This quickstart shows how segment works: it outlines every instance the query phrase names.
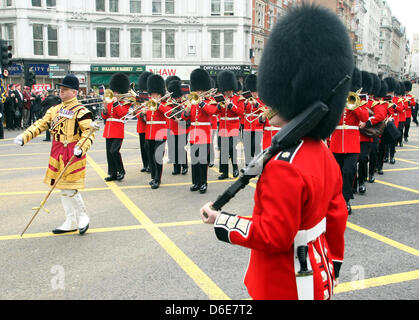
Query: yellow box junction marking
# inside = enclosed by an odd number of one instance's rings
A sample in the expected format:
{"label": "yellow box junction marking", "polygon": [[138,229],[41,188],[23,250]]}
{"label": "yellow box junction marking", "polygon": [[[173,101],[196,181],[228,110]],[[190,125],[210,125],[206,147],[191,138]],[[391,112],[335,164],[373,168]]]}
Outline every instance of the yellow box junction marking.
{"label": "yellow box junction marking", "polygon": [[[113,182],[108,182],[107,184],[116,196],[145,228],[150,234],[165,250],[186,273],[210,299],[230,299],[201,269],[186,255],[177,247],[175,243],[168,238],[144,213],[141,209],[137,207],[125,193]],[[101,178],[105,178],[106,176],[105,172],[101,169],[89,155],[87,155],[87,160]]]}

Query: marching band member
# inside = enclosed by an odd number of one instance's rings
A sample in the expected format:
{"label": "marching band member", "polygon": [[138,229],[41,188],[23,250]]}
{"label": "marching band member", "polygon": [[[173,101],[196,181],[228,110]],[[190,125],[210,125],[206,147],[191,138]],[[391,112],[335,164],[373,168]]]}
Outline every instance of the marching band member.
{"label": "marching band member", "polygon": [[167,91],[172,93],[171,98],[173,113],[168,120],[168,148],[169,158],[173,165],[172,175],[182,174],[183,175],[187,174],[188,170],[187,153],[185,148],[187,144],[187,136],[190,124],[180,118],[181,112],[180,107],[175,107],[184,101],[181,89],[181,80],[172,79],[169,83],[166,78],[167,87]]}
{"label": "marching band member", "polygon": [[400,147],[403,147],[403,142],[404,130],[406,119],[406,112],[408,108],[408,103],[406,98],[405,100],[405,87],[404,82],[398,82],[398,92],[396,93],[399,98],[399,103],[401,104],[402,108],[401,112],[399,112],[399,123],[398,127],[400,134],[400,136],[396,142],[396,147],[398,143]]}
{"label": "marching band member", "polygon": [[228,173],[229,169],[228,160],[230,157],[233,168],[233,177],[237,177],[239,173],[237,162],[237,149],[236,149],[239,137],[240,117],[243,116],[244,110],[244,98],[241,96],[234,95],[234,93],[237,89],[237,81],[233,72],[227,70],[221,72],[217,77],[219,92],[224,95],[225,102],[218,104],[218,111],[220,118],[220,124],[218,134],[221,138],[220,153],[220,171],[222,174],[217,178],[221,180],[229,177]]}
{"label": "marching band member", "polygon": [[109,84],[109,88],[113,91],[114,95],[113,101],[107,104],[102,112],[102,118],[106,120],[103,136],[106,140],[106,149],[108,168],[108,176],[104,179],[105,181],[122,180],[125,174],[122,158],[120,151],[124,137],[124,122],[121,118],[127,114],[132,103],[127,103],[121,100],[118,100],[115,96],[119,94],[124,94],[128,92],[130,84],[128,77],[122,73],[117,73],[113,75]]}
{"label": "marching band member", "polygon": [[262,149],[264,150],[270,146],[272,142],[272,139],[275,135],[281,129],[280,127],[271,125],[271,124],[269,120],[264,113],[259,119],[258,121],[263,125],[263,132],[262,145]]}
{"label": "marching band member", "polygon": [[349,215],[351,211],[350,199],[353,199],[353,192],[352,188],[356,173],[356,166],[360,150],[360,140],[359,125],[361,121],[366,122],[369,116],[367,111],[361,104],[361,100],[356,92],[363,86],[363,78],[360,71],[355,67],[352,74],[352,79],[351,90],[349,94],[347,104],[337,126],[331,135],[330,144],[330,149],[340,167],[342,178],[342,193],[346,203]]}
{"label": "marching band member", "polygon": [[[385,129],[379,140],[378,151],[377,163],[376,164],[377,172],[380,176],[384,174],[383,169],[384,157],[386,144],[388,144],[388,135],[386,135],[386,129]],[[385,118],[386,126],[388,121],[393,121],[392,115],[389,109],[389,101],[384,100],[387,96],[388,88],[387,82],[381,79],[381,85],[380,92],[377,96],[380,100],[381,105],[385,112]],[[371,169],[370,172],[371,174]]]}
{"label": "marching band member", "polygon": [[[140,146],[141,157],[143,165],[143,168],[139,171],[146,172],[150,173],[151,171],[149,165],[148,144],[147,146],[145,135],[145,130],[146,124],[144,118],[138,112],[137,117],[137,133],[139,134]],[[139,87],[140,92],[147,92],[147,81],[148,77],[153,73],[146,71],[140,74],[138,81]]]}
{"label": "marching band member", "polygon": [[312,5],[304,5],[290,9],[274,27],[265,47],[259,67],[258,91],[262,100],[278,113],[271,120],[272,125],[283,126],[314,103],[321,101],[327,104],[329,111],[315,128],[292,147],[282,150],[266,163],[257,183],[255,194],[255,206],[251,218],[212,210],[209,202],[200,209],[203,222],[214,224],[215,234],[219,240],[252,249],[244,282],[252,299],[331,299],[344,255],[344,233],[348,214],[342,194],[342,180],[340,170],[332,154],[322,140],[331,134],[338,122],[343,110],[350,85],[346,80],[352,73],[354,67],[351,42],[347,30],[338,16],[325,8]]}
{"label": "marching band member", "polygon": [[[193,102],[187,103],[184,111],[181,116],[183,120],[191,122],[189,133],[189,137],[192,172],[192,185],[189,191],[198,191],[204,194],[207,190],[207,174],[210,155],[210,145],[212,140],[211,131],[211,116],[217,112],[216,102],[211,98],[205,97]],[[192,71],[190,78],[191,91],[199,95],[211,89],[211,83],[209,75],[207,71],[198,68]]]}
{"label": "marching band member", "polygon": [[15,143],[22,146],[37,136],[44,131],[51,130],[52,144],[48,168],[44,180],[47,185],[52,186],[74,154],[76,157],[72,164],[68,167],[67,172],[57,184],[56,188],[61,190],[61,201],[63,206],[66,219],[62,225],[51,231],[55,234],[65,233],[75,231],[78,229],[80,234],[84,234],[89,227],[90,220],[87,214],[86,208],[82,197],[78,190],[84,188],[84,184],[86,171],[86,154],[94,140],[94,134],[91,134],[81,148],[79,147],[84,139],[86,139],[89,134],[90,125],[93,120],[92,114],[87,108],[80,104],[77,98],[79,87],[79,79],[73,74],[67,74],[60,85],[60,97],[63,102],[48,109],[43,117],[37,121],[20,135],[16,137]]}
{"label": "marching band member", "polygon": [[147,78],[147,90],[150,95],[149,105],[143,113],[146,121],[145,136],[147,141],[149,154],[149,164],[151,172],[151,176],[152,180],[149,183],[152,189],[156,189],[160,187],[163,168],[163,159],[165,148],[165,144],[167,137],[167,125],[165,113],[171,110],[170,104],[165,101],[159,101],[165,96],[165,81],[160,75],[152,74]]}
{"label": "marching band member", "polygon": [[416,103],[413,95],[409,94],[412,89],[412,84],[409,80],[404,82],[405,88],[405,94],[407,101],[406,118],[404,136],[404,141],[408,143],[408,141],[410,126],[412,119],[412,111]]}
{"label": "marching band member", "polygon": [[[355,192],[358,184],[358,190],[360,194],[364,194],[366,191],[365,179],[367,178],[368,162],[370,151],[371,146],[373,139],[363,134],[362,132],[358,131],[360,136],[360,151],[358,159],[358,168],[357,172],[353,187]],[[363,103],[363,107],[367,110],[369,114],[373,115],[372,107],[373,101],[370,97],[372,93],[374,83],[372,75],[366,71],[362,71],[362,83],[361,102]]]}
{"label": "marching band member", "polygon": [[244,102],[244,120],[243,139],[245,155],[245,160],[246,166],[250,163],[251,159],[256,155],[260,153],[261,149],[261,145],[263,132],[263,124],[259,121],[259,117],[261,113],[263,113],[262,107],[264,107],[263,103],[258,96],[257,87],[257,76],[253,74],[246,76],[245,85],[246,89],[250,91],[252,96],[251,99],[246,99]]}

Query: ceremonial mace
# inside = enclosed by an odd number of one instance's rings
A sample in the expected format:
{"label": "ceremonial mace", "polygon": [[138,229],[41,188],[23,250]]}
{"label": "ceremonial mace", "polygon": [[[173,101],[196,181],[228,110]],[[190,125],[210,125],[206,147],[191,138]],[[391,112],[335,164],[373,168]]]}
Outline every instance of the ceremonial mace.
{"label": "ceremonial mace", "polygon": [[[25,232],[33,221],[41,209],[42,209],[48,213],[49,213],[49,210],[44,207],[45,204],[54,189],[63,176],[65,172],[70,165],[73,161],[76,156],[73,153],[73,155],[58,177],[53,185],[38,207],[33,208],[33,210],[37,210],[36,211],[23,231],[20,236],[21,238]],[[93,121],[90,125],[89,132],[88,136],[85,138],[79,147],[81,149],[85,143],[95,131],[99,130],[100,128],[99,124]]]}

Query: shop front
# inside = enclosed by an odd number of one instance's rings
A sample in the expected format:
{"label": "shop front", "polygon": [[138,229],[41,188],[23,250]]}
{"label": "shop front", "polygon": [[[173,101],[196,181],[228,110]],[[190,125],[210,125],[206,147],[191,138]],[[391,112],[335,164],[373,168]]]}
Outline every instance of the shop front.
{"label": "shop front", "polygon": [[138,87],[138,76],[146,70],[146,66],[142,65],[91,65],[90,72],[90,88],[97,88],[102,85],[108,87],[110,81],[113,74],[118,73],[123,73],[127,75],[131,83],[135,83]]}
{"label": "shop front", "polygon": [[249,65],[201,65],[202,69],[206,70],[216,83],[216,81],[217,75],[221,72],[225,70],[228,70],[234,73],[239,81],[243,84],[245,79],[248,75],[252,73],[251,70],[251,66]]}

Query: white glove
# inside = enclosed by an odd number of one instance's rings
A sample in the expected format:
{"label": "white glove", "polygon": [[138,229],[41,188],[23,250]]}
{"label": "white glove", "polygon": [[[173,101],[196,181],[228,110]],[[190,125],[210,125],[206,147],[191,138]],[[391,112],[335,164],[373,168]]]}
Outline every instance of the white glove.
{"label": "white glove", "polygon": [[0,120],[2,118],[3,114],[1,112],[0,115]]}
{"label": "white glove", "polygon": [[77,146],[75,146],[74,149],[73,153],[76,157],[80,158],[83,152],[82,149],[81,149]]}
{"label": "white glove", "polygon": [[20,146],[23,146],[24,144],[22,135],[18,135],[14,140],[14,143]]}

